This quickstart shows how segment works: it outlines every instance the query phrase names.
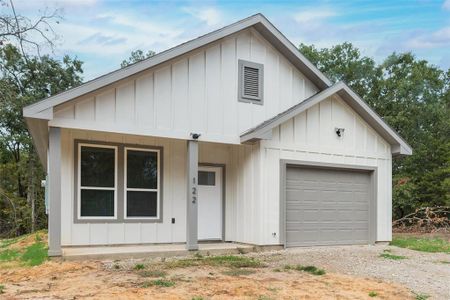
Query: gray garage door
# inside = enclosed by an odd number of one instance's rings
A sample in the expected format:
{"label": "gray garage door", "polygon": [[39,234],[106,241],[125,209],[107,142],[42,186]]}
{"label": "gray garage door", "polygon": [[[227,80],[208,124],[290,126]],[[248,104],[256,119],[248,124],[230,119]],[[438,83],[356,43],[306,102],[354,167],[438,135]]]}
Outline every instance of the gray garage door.
{"label": "gray garage door", "polygon": [[371,193],[371,178],[369,172],[353,171],[334,169],[328,169],[297,167],[288,166],[286,173],[286,247],[298,246],[321,245],[369,244],[369,213]]}

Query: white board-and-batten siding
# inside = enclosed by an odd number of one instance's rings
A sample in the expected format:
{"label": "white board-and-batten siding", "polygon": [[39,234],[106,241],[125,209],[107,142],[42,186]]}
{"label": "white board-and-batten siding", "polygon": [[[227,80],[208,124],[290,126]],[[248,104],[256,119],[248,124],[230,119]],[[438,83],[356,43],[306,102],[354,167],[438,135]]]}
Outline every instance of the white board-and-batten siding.
{"label": "white board-and-batten siding", "polygon": [[[186,241],[186,141],[176,139],[158,138],[70,129],[62,129],[61,173],[65,176],[61,177],[61,237],[63,246],[90,245],[139,244],[154,243],[182,243]],[[163,160],[162,215],[163,219],[161,223],[74,223],[75,184],[74,175],[74,146],[75,140],[102,142],[108,142],[163,147]],[[225,240],[234,241],[259,244],[260,238],[258,230],[262,222],[259,201],[260,192],[259,151],[259,145],[231,145],[199,142],[199,163],[214,164],[221,164],[225,166],[225,192],[226,196],[225,207]],[[170,223],[172,218],[176,218],[175,224]]]}
{"label": "white board-and-batten siding", "polygon": [[[280,226],[279,222],[280,198],[280,160],[288,160],[373,167],[377,167],[377,187],[376,191],[377,213],[377,241],[390,241],[392,237],[391,228],[392,192],[391,188],[392,168],[392,159],[390,145],[363,120],[343,101],[336,95],[325,100],[273,129],[272,139],[261,141],[262,161],[261,167],[263,180],[261,194],[262,218],[267,221],[262,224],[263,237],[262,242],[267,244],[274,240],[270,233],[278,233]],[[339,138],[335,132],[335,127],[345,128],[343,137]]]}
{"label": "white board-and-batten siding", "polygon": [[[115,84],[56,107],[53,120],[49,121],[50,126],[132,134],[186,139],[191,132],[201,133],[204,141],[240,144],[240,134],[283,111],[297,103],[316,93],[318,89],[305,77],[279,52],[253,29],[247,29],[138,74],[134,75]],[[238,102],[238,59],[264,64],[264,105]]]}

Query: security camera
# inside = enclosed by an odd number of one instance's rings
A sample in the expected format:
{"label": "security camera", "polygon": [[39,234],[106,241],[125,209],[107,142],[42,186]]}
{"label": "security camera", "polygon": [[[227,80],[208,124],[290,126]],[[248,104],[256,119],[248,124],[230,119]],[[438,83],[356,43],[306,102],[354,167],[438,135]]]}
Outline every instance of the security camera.
{"label": "security camera", "polygon": [[346,128],[340,128],[336,127],[335,130],[336,133],[338,137],[342,137],[344,133],[345,129]]}
{"label": "security camera", "polygon": [[198,133],[192,133],[190,134],[193,139],[196,140],[202,135]]}

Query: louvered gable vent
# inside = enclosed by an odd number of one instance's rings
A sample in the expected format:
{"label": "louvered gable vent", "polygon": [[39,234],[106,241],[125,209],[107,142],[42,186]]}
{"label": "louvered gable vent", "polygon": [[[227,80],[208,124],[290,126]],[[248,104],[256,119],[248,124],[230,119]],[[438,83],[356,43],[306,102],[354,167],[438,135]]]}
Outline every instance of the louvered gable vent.
{"label": "louvered gable vent", "polygon": [[263,96],[263,65],[252,62],[247,61],[239,60],[239,101],[246,102],[251,102],[255,103],[262,104]]}
{"label": "louvered gable vent", "polygon": [[259,96],[259,69],[246,66],[244,66],[244,96],[248,96],[258,98]]}

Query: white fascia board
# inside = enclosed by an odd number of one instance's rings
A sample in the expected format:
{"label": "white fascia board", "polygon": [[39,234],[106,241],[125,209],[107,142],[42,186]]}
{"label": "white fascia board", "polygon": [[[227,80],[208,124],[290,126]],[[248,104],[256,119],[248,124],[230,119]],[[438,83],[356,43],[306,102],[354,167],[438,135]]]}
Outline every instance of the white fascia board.
{"label": "white fascia board", "polygon": [[87,82],[81,85],[28,106],[23,109],[24,116],[34,117],[42,111],[99,89],[153,67],[198,48],[206,45],[237,32],[255,25],[258,31],[262,31],[263,35],[273,37],[272,42],[276,41],[286,49],[289,49],[284,54],[288,54],[296,59],[299,64],[306,66],[304,71],[308,71],[317,78],[317,82],[320,88],[325,88],[331,84],[328,78],[322,73],[298,51],[298,49],[283,35],[261,14],[257,14],[213,32],[207,34],[172,48],[157,54],[152,57],[124,68],[109,73]]}

